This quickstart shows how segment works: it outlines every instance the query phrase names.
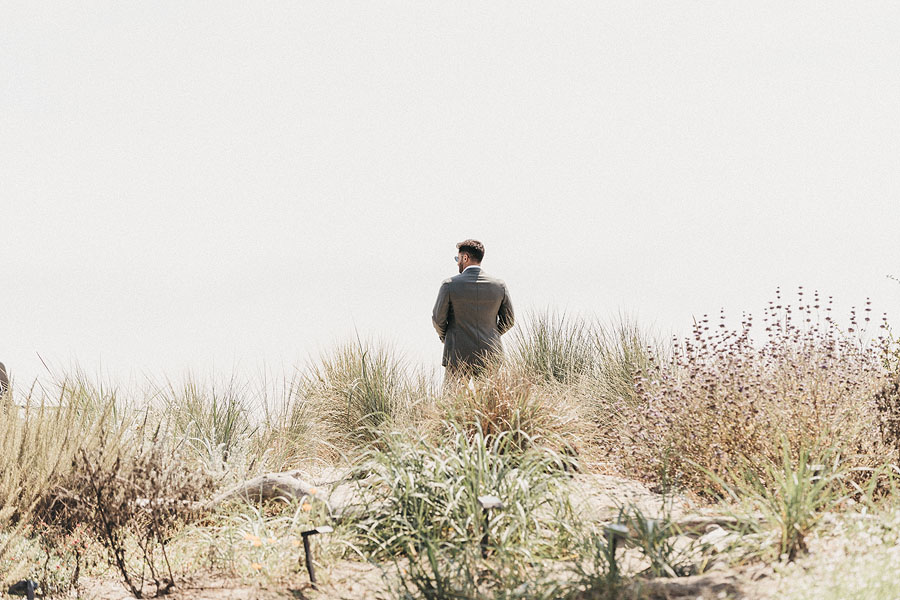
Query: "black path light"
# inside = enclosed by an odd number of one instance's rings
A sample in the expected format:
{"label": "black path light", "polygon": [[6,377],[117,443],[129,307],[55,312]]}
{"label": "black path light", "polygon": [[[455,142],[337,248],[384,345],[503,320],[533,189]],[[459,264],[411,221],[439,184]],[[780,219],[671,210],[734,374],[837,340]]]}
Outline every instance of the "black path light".
{"label": "black path light", "polygon": [[[37,587],[36,581],[31,580],[22,580],[10,586],[8,593],[11,595],[22,595],[26,596],[27,600],[34,600]],[[1,362],[0,366],[2,366]]]}
{"label": "black path light", "polygon": [[319,526],[319,527],[301,532],[305,558],[305,563],[313,589],[318,589],[314,568],[310,537],[317,534],[331,533],[334,529],[330,526]]}
{"label": "black path light", "polygon": [[618,579],[618,565],[616,561],[616,551],[619,541],[628,541],[630,532],[627,526],[621,523],[616,523],[604,526],[605,533],[608,541],[607,556],[609,562],[610,574],[614,579]]}
{"label": "black path light", "polygon": [[478,496],[478,501],[483,510],[484,522],[484,532],[481,543],[481,552],[483,558],[487,558],[487,551],[489,539],[489,518],[491,509],[503,509],[503,502],[497,497],[492,495]]}
{"label": "black path light", "polygon": [[619,523],[606,525],[604,528],[609,541],[612,553],[614,553],[620,540],[624,541],[628,539],[630,534],[628,527],[626,525]]}

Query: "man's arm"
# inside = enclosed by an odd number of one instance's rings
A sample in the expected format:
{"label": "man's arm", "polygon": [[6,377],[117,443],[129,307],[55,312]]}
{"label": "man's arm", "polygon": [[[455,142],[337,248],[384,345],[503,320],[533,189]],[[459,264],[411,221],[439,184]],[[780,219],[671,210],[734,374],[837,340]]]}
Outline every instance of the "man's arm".
{"label": "man's arm", "polygon": [[432,318],[433,325],[438,334],[441,341],[443,342],[445,337],[448,325],[450,310],[450,298],[449,293],[450,285],[450,281],[446,280],[441,285],[435,305],[433,309]]}
{"label": "man's arm", "polygon": [[501,335],[507,332],[514,324],[514,312],[507,288],[504,284],[504,296],[498,312],[498,329]]}

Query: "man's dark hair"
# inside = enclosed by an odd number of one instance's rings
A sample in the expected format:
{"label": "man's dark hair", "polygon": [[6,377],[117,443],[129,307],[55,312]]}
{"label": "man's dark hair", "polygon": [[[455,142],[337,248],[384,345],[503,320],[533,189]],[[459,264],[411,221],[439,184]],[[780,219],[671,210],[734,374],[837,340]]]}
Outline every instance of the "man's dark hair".
{"label": "man's dark hair", "polygon": [[472,239],[467,239],[457,244],[458,251],[468,253],[472,259],[480,263],[483,259],[485,250],[483,244],[479,241]]}

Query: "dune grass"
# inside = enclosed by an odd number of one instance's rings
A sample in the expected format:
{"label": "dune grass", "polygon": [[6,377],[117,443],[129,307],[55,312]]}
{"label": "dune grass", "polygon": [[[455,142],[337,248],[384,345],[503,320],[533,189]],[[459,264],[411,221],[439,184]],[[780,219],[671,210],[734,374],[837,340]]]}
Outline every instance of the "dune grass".
{"label": "dune grass", "polygon": [[22,564],[24,533],[44,532],[55,524],[52,509],[55,483],[70,474],[79,452],[86,448],[96,448],[104,443],[115,444],[122,430],[121,405],[114,391],[94,386],[80,372],[72,377],[63,379],[39,394],[29,395],[22,407],[6,402],[0,422],[0,575],[0,584],[5,585],[35,572],[36,564]]}
{"label": "dune grass", "polygon": [[[623,570],[605,529],[573,512],[567,501],[572,473],[599,468],[712,502],[722,497],[751,508],[755,521],[747,540],[773,539],[772,553],[757,552],[755,560],[804,560],[826,514],[863,510],[892,515],[896,486],[892,468],[900,445],[900,388],[890,337],[865,338],[835,326],[825,302],[801,296],[794,308],[782,301],[765,312],[760,337],[749,317],[736,330],[704,317],[689,338],[669,343],[624,315],[607,322],[549,311],[533,313],[517,328],[503,361],[474,379],[442,385],[415,369],[394,346],[373,340],[349,341],[281,377],[251,383],[237,378],[151,382],[143,395],[127,401],[115,390],[77,374],[21,395],[20,409],[7,404],[0,428],[0,570],[6,579],[32,577],[50,592],[68,584],[45,567],[71,558],[72,531],[119,529],[114,540],[97,533],[78,552],[95,553],[123,573],[149,572],[151,585],[124,582],[139,593],[165,589],[169,579],[198,568],[271,581],[295,576],[302,528],[333,521],[337,531],[319,544],[321,568],[355,557],[393,566],[384,583],[395,598],[611,597],[627,591],[629,578],[694,573],[707,563],[692,554],[672,561],[671,527],[637,510],[622,522],[640,535],[643,570]],[[296,469],[311,473],[339,465],[365,484],[372,510],[336,521],[315,502],[235,503],[211,509],[198,521],[191,510],[156,513],[158,532],[149,532],[138,508],[166,498],[194,506],[203,495],[263,472]],[[503,498],[504,509],[489,514],[490,543],[483,557],[484,514],[476,498],[489,494]],[[93,491],[96,502],[87,509],[60,511],[60,500]],[[103,512],[105,503],[123,507],[119,513]],[[119,490],[110,481],[132,482]]]}

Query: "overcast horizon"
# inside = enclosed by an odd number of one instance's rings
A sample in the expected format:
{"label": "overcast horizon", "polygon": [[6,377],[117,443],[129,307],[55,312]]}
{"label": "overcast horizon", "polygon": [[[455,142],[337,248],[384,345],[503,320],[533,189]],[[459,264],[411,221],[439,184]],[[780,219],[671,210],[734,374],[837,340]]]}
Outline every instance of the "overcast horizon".
{"label": "overcast horizon", "polygon": [[436,2],[329,3],[0,3],[0,355],[21,388],[45,371],[41,359],[65,371],[72,363],[115,380],[280,369],[288,370],[355,336],[384,338],[425,368],[439,368],[441,347],[429,319],[441,280],[454,274],[455,243],[470,236],[485,242],[484,269],[507,282],[518,317],[544,307],[607,319],[622,311],[665,333],[686,333],[701,314],[760,314],[778,286],[791,299],[799,285],[834,296],[839,315],[871,296],[876,314],[898,315],[900,266],[900,74],[900,4],[881,2],[632,3]]}

